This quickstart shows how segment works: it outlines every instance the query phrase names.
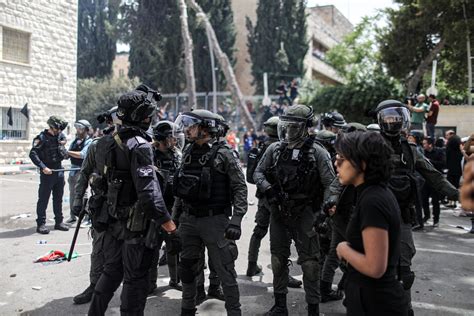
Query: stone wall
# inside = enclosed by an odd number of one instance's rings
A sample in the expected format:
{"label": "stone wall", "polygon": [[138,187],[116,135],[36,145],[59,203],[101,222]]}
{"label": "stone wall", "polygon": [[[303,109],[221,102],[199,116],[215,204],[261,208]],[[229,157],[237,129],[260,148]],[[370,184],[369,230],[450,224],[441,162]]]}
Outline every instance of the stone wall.
{"label": "stone wall", "polygon": [[6,27],[25,32],[30,33],[29,64],[23,64],[3,60],[0,46],[0,107],[7,108],[22,108],[26,102],[30,111],[30,120],[27,126],[27,139],[18,141],[12,140],[0,140],[0,164],[9,163],[14,159],[23,160],[27,157],[33,138],[42,130],[47,127],[46,122],[50,115],[60,115],[69,122],[69,127],[65,132],[69,134],[74,132],[73,124],[75,120],[76,110],[76,67],[77,45],[77,0],[63,0],[59,1],[47,0],[0,0],[0,27]]}

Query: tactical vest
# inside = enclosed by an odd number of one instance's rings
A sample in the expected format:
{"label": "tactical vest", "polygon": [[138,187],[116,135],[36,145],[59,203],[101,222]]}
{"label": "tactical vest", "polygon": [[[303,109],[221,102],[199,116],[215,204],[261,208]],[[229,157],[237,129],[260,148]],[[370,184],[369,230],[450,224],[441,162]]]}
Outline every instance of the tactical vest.
{"label": "tactical vest", "polygon": [[[88,137],[84,139],[76,138],[71,145],[70,150],[71,151],[75,151],[80,152],[85,146],[86,141],[89,139]],[[71,163],[72,165],[77,166],[81,166],[84,159],[80,158],[78,158],[70,157]]]}
{"label": "tactical vest", "polygon": [[171,208],[174,201],[173,188],[173,183],[174,175],[176,171],[179,167],[181,162],[181,158],[179,153],[170,149],[166,154],[159,150],[154,151],[155,164],[158,169],[157,175],[159,180],[162,193],[167,207]]}
{"label": "tactical vest", "polygon": [[130,209],[137,201],[137,195],[131,174],[130,157],[129,149],[123,144],[117,134],[114,135],[115,141],[110,143],[108,148],[105,163],[105,172],[107,180],[107,201],[109,214],[114,218],[120,220],[124,220],[128,218],[130,214]]}
{"label": "tactical vest", "polygon": [[285,143],[281,143],[276,154],[276,162],[274,166],[270,171],[271,175],[269,178],[270,183],[277,185],[282,192],[286,195],[289,200],[305,200],[310,203],[316,196],[320,195],[319,191],[323,191],[317,168],[315,156],[314,140],[308,137],[301,148],[289,149]]}
{"label": "tactical vest", "polygon": [[175,174],[173,187],[174,195],[183,199],[185,203],[197,209],[224,209],[230,207],[231,203],[230,194],[230,187],[228,175],[218,172],[215,168],[214,163],[217,152],[224,145],[220,143],[214,143],[212,147],[205,146],[198,146],[195,144],[188,145],[184,153],[181,166]]}
{"label": "tactical vest", "polygon": [[410,223],[413,217],[413,212],[417,191],[415,176],[415,158],[412,149],[406,140],[402,139],[399,144],[391,145],[394,152],[391,156],[392,174],[388,182],[388,186],[396,198],[400,208],[403,221],[406,223]]}
{"label": "tactical vest", "polygon": [[60,147],[64,145],[59,144],[59,136],[50,135],[47,131],[42,131],[38,136],[42,144],[41,149],[39,152],[39,156],[42,162],[47,166],[51,167],[58,166],[63,159],[64,159],[60,151]]}
{"label": "tactical vest", "polygon": [[274,138],[270,138],[270,139],[266,141],[261,143],[256,147],[252,148],[249,152],[247,162],[246,176],[246,180],[248,183],[255,184],[255,181],[253,180],[253,176],[257,166],[259,162],[269,145],[276,141]]}

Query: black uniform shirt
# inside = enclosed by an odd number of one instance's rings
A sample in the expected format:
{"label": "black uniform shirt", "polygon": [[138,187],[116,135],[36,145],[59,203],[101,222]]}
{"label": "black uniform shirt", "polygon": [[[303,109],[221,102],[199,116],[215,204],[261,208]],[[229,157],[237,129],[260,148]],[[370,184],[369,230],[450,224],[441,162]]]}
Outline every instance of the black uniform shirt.
{"label": "black uniform shirt", "polygon": [[[398,264],[400,253],[400,224],[401,220],[399,207],[394,195],[389,189],[381,185],[371,185],[363,184],[356,187],[357,200],[355,209],[347,228],[347,240],[352,248],[361,253],[365,253],[363,244],[362,231],[368,227],[374,227],[383,229],[388,231],[389,239],[389,244],[388,263],[386,273],[378,280],[393,280],[396,273],[396,267]],[[364,275],[353,268],[349,266],[349,274],[356,274],[361,280],[374,281],[374,279]]]}

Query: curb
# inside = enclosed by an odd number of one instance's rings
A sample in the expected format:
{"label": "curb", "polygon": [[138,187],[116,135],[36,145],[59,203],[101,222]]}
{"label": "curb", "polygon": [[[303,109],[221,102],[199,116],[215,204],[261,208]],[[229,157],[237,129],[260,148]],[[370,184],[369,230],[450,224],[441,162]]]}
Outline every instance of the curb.
{"label": "curb", "polygon": [[30,171],[35,170],[38,168],[37,167],[33,165],[34,166],[12,166],[0,167],[0,175],[9,175],[24,174],[29,172]]}

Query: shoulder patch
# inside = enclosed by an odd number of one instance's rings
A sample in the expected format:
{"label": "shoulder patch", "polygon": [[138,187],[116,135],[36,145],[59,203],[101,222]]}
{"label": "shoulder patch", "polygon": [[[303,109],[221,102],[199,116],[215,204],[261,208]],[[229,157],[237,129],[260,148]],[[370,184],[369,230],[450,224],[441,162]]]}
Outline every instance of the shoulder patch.
{"label": "shoulder patch", "polygon": [[152,177],[154,171],[152,166],[148,166],[144,167],[137,168],[138,176],[144,178],[148,177]]}

